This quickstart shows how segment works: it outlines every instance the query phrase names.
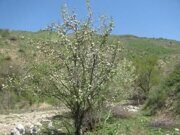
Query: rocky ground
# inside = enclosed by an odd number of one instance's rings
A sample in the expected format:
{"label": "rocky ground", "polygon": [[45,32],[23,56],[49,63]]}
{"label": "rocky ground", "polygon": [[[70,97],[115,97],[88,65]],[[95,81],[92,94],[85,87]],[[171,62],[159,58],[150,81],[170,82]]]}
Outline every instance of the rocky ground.
{"label": "rocky ground", "polygon": [[12,129],[16,127],[19,124],[23,125],[24,127],[29,128],[35,125],[36,125],[40,126],[42,122],[50,121],[51,118],[56,115],[65,112],[65,108],[60,108],[58,109],[45,110],[35,111],[29,112],[16,114],[12,113],[5,115],[0,114],[0,135],[9,135]]}
{"label": "rocky ground", "polygon": [[[66,107],[54,108],[52,106],[45,104],[44,104],[40,106],[42,107],[38,107],[38,109],[33,109],[33,111],[27,111],[29,112],[23,111],[19,111],[22,113],[14,113],[4,114],[0,114],[0,135],[9,135],[14,128],[17,128],[18,125],[23,125],[26,129],[30,129],[34,126],[42,126],[42,123],[47,122],[51,122],[51,118],[56,115],[62,114],[62,113],[67,111]],[[123,106],[119,105],[111,105],[111,104],[109,105],[115,109],[112,109],[113,113],[115,113],[116,114],[118,110],[118,115],[123,114],[125,113],[121,113],[125,111],[127,115],[127,112],[136,112],[140,109],[139,108],[134,106],[128,105]],[[120,110],[122,111],[119,111]]]}
{"label": "rocky ground", "polygon": [[[49,123],[48,126],[50,125],[52,117],[67,112],[67,108],[63,107],[55,108],[49,105],[45,104],[42,105],[36,109],[23,111],[19,111],[22,113],[14,113],[4,114],[0,114],[0,135],[10,135],[10,134],[12,130],[22,126],[27,130],[27,129],[31,131],[32,127],[41,127],[42,125],[42,123]],[[109,108],[114,116],[117,117],[122,118],[131,117],[138,113],[141,107],[122,103],[119,104],[107,103],[107,109]],[[158,119],[154,119],[149,123],[151,127],[158,127],[165,126],[178,125],[178,124],[180,121],[164,118],[160,119],[158,116]],[[179,128],[175,128],[175,129],[179,134]],[[19,134],[14,134],[17,135],[21,135]]]}

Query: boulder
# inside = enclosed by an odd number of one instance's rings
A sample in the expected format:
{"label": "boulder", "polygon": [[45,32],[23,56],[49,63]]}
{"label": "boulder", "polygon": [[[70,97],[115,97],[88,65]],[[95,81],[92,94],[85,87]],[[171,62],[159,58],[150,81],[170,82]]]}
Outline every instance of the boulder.
{"label": "boulder", "polygon": [[21,124],[17,124],[15,128],[11,131],[11,135],[24,135],[25,133],[25,129],[23,125]]}

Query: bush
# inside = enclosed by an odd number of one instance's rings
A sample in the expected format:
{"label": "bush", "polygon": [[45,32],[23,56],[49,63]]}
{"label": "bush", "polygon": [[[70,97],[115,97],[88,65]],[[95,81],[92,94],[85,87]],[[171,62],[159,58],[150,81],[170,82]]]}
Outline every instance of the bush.
{"label": "bush", "polygon": [[157,111],[159,109],[163,107],[165,103],[166,95],[164,92],[164,89],[163,91],[161,87],[160,89],[156,89],[152,91],[151,92],[149,95],[149,96],[145,104],[144,110],[145,108],[146,112],[146,115],[154,115]]}
{"label": "bush", "polygon": [[180,107],[180,64],[177,64],[174,69],[172,73],[169,75],[157,90],[153,90],[150,94],[150,95],[145,106],[145,109],[149,111],[150,115],[155,114],[156,112],[164,107],[165,108],[173,113],[178,114],[180,113],[179,109]]}
{"label": "bush", "polygon": [[5,38],[9,37],[10,33],[8,29],[2,30],[4,29],[0,29],[0,35],[4,38]]}
{"label": "bush", "polygon": [[11,41],[17,41],[17,38],[14,36],[10,36],[9,39]]}

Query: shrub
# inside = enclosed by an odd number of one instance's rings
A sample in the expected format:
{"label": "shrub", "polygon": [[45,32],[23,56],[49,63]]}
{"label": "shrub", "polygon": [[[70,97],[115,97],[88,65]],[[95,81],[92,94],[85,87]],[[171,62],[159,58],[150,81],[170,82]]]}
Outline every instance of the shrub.
{"label": "shrub", "polygon": [[179,90],[180,82],[180,64],[177,64],[174,69],[173,71],[165,80],[157,90],[153,90],[150,94],[150,95],[145,106],[145,110],[146,109],[150,111],[150,114],[154,114],[160,109],[164,107],[166,108],[166,110],[170,109],[169,111],[173,112],[177,114],[179,114],[180,100],[179,95],[180,97],[180,88]]}
{"label": "shrub", "polygon": [[0,30],[0,35],[4,38],[9,37],[10,33],[8,29],[3,29],[5,30],[1,29]]}
{"label": "shrub", "polygon": [[[113,26],[112,20],[102,19],[100,30],[93,27],[92,20],[92,14],[89,6],[88,5],[89,14],[86,20],[82,21],[77,20],[76,15],[67,13],[67,9],[63,9],[63,19],[64,21],[62,25],[57,25],[53,24],[50,28],[52,33],[56,34],[59,39],[55,42],[47,41],[38,42],[37,52],[38,56],[43,54],[43,60],[38,63],[34,62],[31,69],[31,73],[28,74],[26,80],[30,79],[32,81],[27,81],[26,84],[32,83],[34,85],[31,90],[35,89],[35,94],[51,97],[55,98],[64,103],[70,110],[74,121],[75,133],[80,135],[80,130],[83,129],[92,130],[96,125],[101,116],[96,117],[101,111],[103,103],[106,100],[114,101],[114,99],[118,100],[120,98],[129,97],[132,93],[132,86],[136,78],[135,67],[131,61],[127,59],[122,59],[120,44],[121,43],[116,41],[108,42],[109,36]],[[28,85],[25,90],[29,89]]]}
{"label": "shrub", "polygon": [[135,81],[134,89],[134,94],[133,99],[138,100],[139,103],[144,103],[148,97],[149,93],[155,85],[156,87],[160,81],[159,74],[160,72],[158,68],[157,63],[158,58],[155,56],[154,56],[148,55],[150,56],[137,57],[134,62],[136,66],[137,78]]}
{"label": "shrub", "polygon": [[[72,118],[74,121],[75,134],[80,135],[82,131],[83,126],[90,124],[89,129],[91,130],[94,126],[94,113],[98,113],[104,100],[106,99],[109,92],[108,85],[111,80],[117,65],[118,64],[120,48],[119,43],[111,44],[108,43],[108,39],[113,27],[113,23],[112,19],[102,18],[101,23],[100,30],[93,28],[92,19],[92,14],[91,9],[87,1],[88,17],[83,21],[79,21],[77,18],[75,13],[69,14],[67,7],[62,8],[63,25],[52,25],[51,30],[58,34],[59,39],[56,44],[40,44],[38,48],[39,53],[43,53],[45,58],[44,64],[40,63],[39,65],[34,64],[30,74],[26,79],[29,78],[34,85],[31,89],[36,88],[35,93],[40,95],[53,97],[64,103],[70,110]],[[82,123],[85,122],[86,124]]]}
{"label": "shrub", "polygon": [[15,41],[13,42],[17,41],[17,38],[14,36],[10,36],[9,39],[11,41]]}

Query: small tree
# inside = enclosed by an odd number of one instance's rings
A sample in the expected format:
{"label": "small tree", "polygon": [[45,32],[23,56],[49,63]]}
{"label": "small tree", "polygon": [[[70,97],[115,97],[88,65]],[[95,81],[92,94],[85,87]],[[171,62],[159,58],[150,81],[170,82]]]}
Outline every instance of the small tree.
{"label": "small tree", "polygon": [[158,76],[160,72],[158,68],[157,63],[158,58],[155,56],[144,56],[144,57],[136,59],[135,61],[138,77],[136,80],[135,92],[137,92],[136,95],[137,97],[138,95],[138,100],[140,100],[142,102],[146,100],[149,94],[149,92],[152,88],[158,84],[160,80],[159,80]]}
{"label": "small tree", "polygon": [[[108,85],[114,73],[118,60],[118,53],[120,50],[119,43],[113,44],[114,43],[109,44],[108,39],[113,27],[113,23],[111,19],[109,20],[105,17],[101,17],[101,25],[99,29],[93,29],[92,16],[91,9],[87,1],[88,17],[83,21],[79,21],[77,18],[75,13],[70,14],[65,6],[62,11],[63,25],[53,25],[49,27],[52,32],[57,32],[59,39],[55,43],[55,45],[42,45],[42,44],[38,47],[40,50],[40,54],[42,51],[45,55],[46,60],[45,65],[48,65],[48,72],[45,72],[45,76],[40,80],[46,81],[38,91],[44,95],[52,96],[63,102],[70,111],[74,120],[75,134],[80,135],[84,118],[86,114],[91,112],[100,107],[100,103],[105,99],[108,91]],[[44,85],[49,85],[52,90],[46,89]]]}

